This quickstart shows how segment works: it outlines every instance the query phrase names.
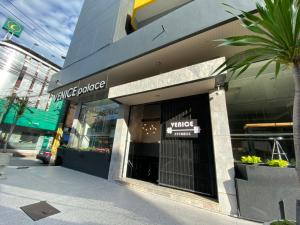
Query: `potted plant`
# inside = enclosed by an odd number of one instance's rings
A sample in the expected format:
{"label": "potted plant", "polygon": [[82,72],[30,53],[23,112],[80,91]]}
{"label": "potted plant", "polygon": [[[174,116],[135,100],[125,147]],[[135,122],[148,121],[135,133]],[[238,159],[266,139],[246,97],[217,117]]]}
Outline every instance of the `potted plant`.
{"label": "potted plant", "polygon": [[242,156],[240,162],[235,163],[235,168],[236,176],[237,178],[241,178],[248,179],[248,175],[247,171],[249,166],[256,166],[262,162],[261,158],[253,155],[253,156],[248,155],[246,156]]}
{"label": "potted plant", "polygon": [[[244,217],[261,221],[270,221],[274,218],[278,217],[282,209],[287,218],[294,220],[295,218],[295,207],[294,209],[295,199],[300,198],[300,185],[297,179],[297,174],[295,168],[289,165],[289,161],[277,159],[267,160],[264,164],[259,156],[241,156],[240,162],[235,162],[236,180],[235,178],[239,203],[240,213]],[[291,224],[284,221],[272,221],[265,224],[279,225]],[[284,204],[283,208],[280,208],[280,203]]]}
{"label": "potted plant", "polygon": [[289,166],[289,162],[285,160],[277,159],[271,159],[273,160],[268,160],[267,163],[268,166],[275,167],[285,168]]}

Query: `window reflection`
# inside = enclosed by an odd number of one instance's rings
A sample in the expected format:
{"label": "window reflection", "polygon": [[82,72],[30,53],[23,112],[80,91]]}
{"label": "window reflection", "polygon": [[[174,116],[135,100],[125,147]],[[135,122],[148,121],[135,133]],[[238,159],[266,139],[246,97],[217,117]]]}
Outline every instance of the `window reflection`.
{"label": "window reflection", "polygon": [[115,131],[116,121],[118,117],[119,110],[119,106],[118,104],[106,99],[107,100],[102,100],[83,104],[81,110],[79,118],[80,125],[79,132],[79,148],[83,150],[87,149],[97,151],[111,151],[113,143],[113,140]]}
{"label": "window reflection", "polygon": [[271,158],[274,138],[279,138],[279,142],[285,152],[287,153],[289,160],[293,162],[295,157],[294,155],[292,127],[292,114],[294,87],[292,75],[287,71],[283,71],[279,77],[275,79],[273,73],[263,74],[259,78],[255,78],[255,72],[229,81],[228,90],[226,93],[228,113],[232,140],[233,150],[235,160],[240,160],[241,155],[256,155],[261,157],[265,161]]}

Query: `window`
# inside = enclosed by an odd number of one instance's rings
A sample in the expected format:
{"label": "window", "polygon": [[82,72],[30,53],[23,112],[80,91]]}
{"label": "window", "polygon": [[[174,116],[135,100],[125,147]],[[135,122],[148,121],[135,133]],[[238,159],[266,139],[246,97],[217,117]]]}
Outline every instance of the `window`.
{"label": "window", "polygon": [[78,147],[82,149],[87,149],[99,151],[111,151],[113,143],[114,135],[115,131],[116,121],[118,117],[119,109],[119,105],[107,99],[105,100],[96,101],[83,104],[81,110],[79,118],[79,123],[78,130],[79,136]]}
{"label": "window", "polygon": [[261,157],[264,161],[272,157],[272,151],[275,140],[279,142],[284,152],[286,152],[290,161],[294,161],[294,157],[292,126],[292,114],[294,87],[292,75],[287,71],[283,71],[276,80],[273,73],[265,74],[255,79],[255,74],[242,76],[237,79],[232,79],[229,83],[228,90],[226,93],[228,113],[234,154],[235,160],[240,160],[241,155],[256,155]]}

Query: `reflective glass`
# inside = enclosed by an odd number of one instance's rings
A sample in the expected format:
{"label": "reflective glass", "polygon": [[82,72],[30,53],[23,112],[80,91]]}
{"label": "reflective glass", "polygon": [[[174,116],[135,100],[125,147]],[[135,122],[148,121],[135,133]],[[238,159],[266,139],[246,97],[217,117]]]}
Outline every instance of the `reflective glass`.
{"label": "reflective glass", "polygon": [[100,151],[111,151],[113,143],[114,135],[115,131],[116,121],[118,117],[119,109],[119,105],[107,99],[105,100],[96,101],[83,104],[81,110],[79,120],[80,125],[78,129],[79,135],[80,134],[78,147],[83,150],[87,149],[91,150]]}
{"label": "reflective glass", "polygon": [[[241,76],[237,79],[230,80],[228,84],[228,89],[226,93],[228,114],[235,160],[240,160],[241,156],[250,154],[260,156],[265,161],[271,158],[274,145],[277,140],[283,151],[287,154],[287,158],[292,162],[294,161],[293,137],[292,124],[292,113],[294,89],[293,79],[291,73],[287,71],[282,71],[279,77],[275,79],[274,73],[262,74],[259,78],[255,78],[255,73]],[[279,156],[285,159],[284,153]],[[278,157],[278,154],[273,156]]]}

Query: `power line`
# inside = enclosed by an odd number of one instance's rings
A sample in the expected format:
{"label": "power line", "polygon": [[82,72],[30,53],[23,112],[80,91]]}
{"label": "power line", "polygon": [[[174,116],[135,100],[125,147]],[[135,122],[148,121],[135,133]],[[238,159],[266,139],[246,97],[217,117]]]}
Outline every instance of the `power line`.
{"label": "power line", "polygon": [[[51,34],[41,26],[34,21],[28,16],[19,9],[18,8],[17,6],[13,4],[10,0],[7,0],[7,2],[8,2],[19,12],[30,21],[31,21],[31,23],[37,26],[43,31],[46,33],[54,40],[58,43],[60,44],[60,41],[59,41]],[[63,52],[65,51],[63,50],[59,49]]]}
{"label": "power line", "polygon": [[[64,54],[64,52],[56,46],[52,44],[49,40],[46,39],[48,38],[44,38],[46,37],[40,33],[36,32],[36,34],[37,34],[41,37],[45,39],[48,43],[48,45],[43,39],[39,38],[40,41],[49,46],[56,48],[60,53]],[[29,26],[27,27],[32,27],[29,24],[25,22],[9,9],[1,3],[0,2],[0,6],[2,6],[5,10],[11,14],[17,19],[25,25]],[[35,30],[31,28],[30,28],[34,33]],[[31,38],[32,36],[33,35],[28,33]],[[27,33],[26,31],[23,32]]]}
{"label": "power line", "polygon": [[[46,45],[54,47],[52,46],[54,45],[48,44],[40,38],[37,39],[37,38],[32,35],[32,33],[29,33],[25,30],[22,32],[26,33],[31,40],[36,43],[44,43]],[[7,15],[2,12],[0,12],[1,14],[5,16],[9,16],[9,14]],[[15,18],[19,19],[18,17]],[[22,20],[23,24],[24,24],[24,23]],[[1,2],[0,5],[1,7]],[[59,53],[58,55],[60,55]]]}

